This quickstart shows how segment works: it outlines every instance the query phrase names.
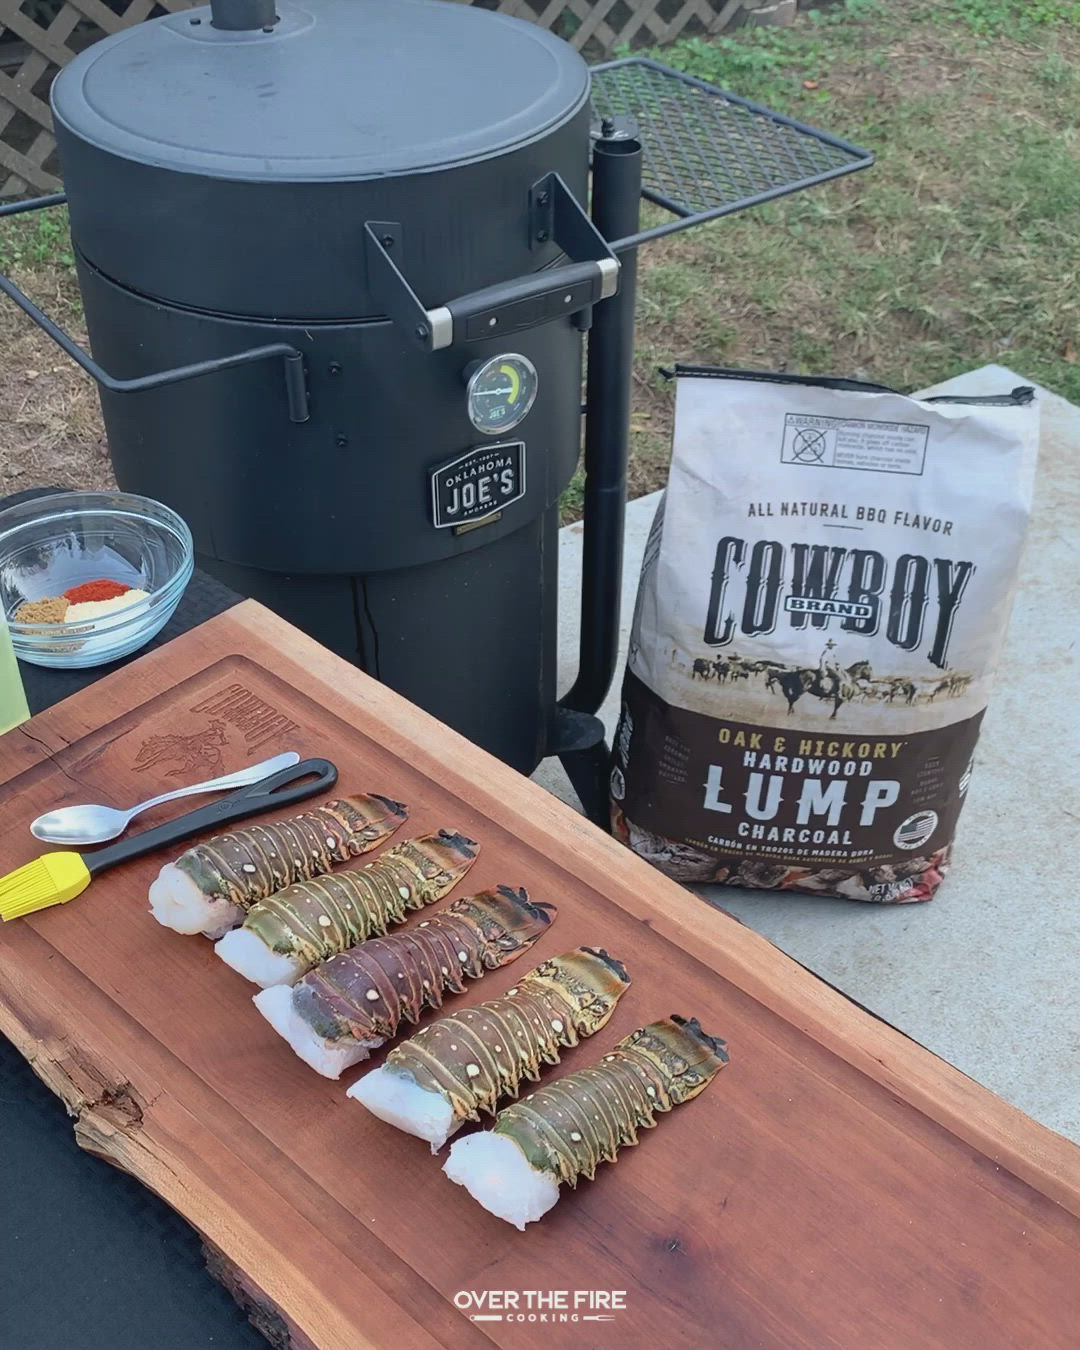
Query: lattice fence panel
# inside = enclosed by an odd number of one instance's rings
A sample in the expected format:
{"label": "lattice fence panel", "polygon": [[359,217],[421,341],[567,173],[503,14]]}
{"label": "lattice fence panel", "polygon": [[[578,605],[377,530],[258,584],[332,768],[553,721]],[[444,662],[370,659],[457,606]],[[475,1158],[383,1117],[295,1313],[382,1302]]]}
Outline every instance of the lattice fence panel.
{"label": "lattice fence panel", "polygon": [[764,0],[471,0],[488,8],[531,20],[558,33],[576,47],[597,58],[609,55],[620,45],[664,44],[678,37],[716,33],[760,7]]}
{"label": "lattice fence panel", "polygon": [[0,0],[0,197],[17,196],[30,191],[52,191],[60,187],[48,100],[48,89],[58,69],[95,40],[150,17],[190,8],[195,0],[66,0],[61,4],[41,0]]}
{"label": "lattice fence panel", "polygon": [[[203,0],[0,0],[0,198],[58,189],[59,180],[48,100],[49,85],[60,67],[99,38],[151,17],[191,8]],[[715,33],[768,4],[771,0],[458,0],[533,21],[557,33],[593,58],[609,55],[620,44],[663,44],[683,35]]]}

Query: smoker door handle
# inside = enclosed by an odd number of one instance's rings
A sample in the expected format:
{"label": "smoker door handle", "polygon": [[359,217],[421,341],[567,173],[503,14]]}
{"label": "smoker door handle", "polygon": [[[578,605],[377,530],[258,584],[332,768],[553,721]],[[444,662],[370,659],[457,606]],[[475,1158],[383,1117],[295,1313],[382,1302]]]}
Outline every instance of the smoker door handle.
{"label": "smoker door handle", "polygon": [[532,186],[528,204],[530,246],[534,248],[555,242],[571,260],[565,265],[547,268],[472,292],[429,309],[421,301],[403,271],[404,233],[399,222],[365,221],[364,234],[369,287],[378,306],[428,351],[524,330],[562,317],[575,315],[617,294],[621,263],[559,175],[551,172]]}
{"label": "smoker door handle", "polygon": [[[232,354],[128,379],[121,379],[110,374],[38,307],[9,277],[0,272],[0,292],[8,296],[38,327],[103,388],[114,393],[134,393],[182,382],[235,367],[279,357],[283,361],[286,394],[290,420],[296,423],[306,422],[310,417],[303,355],[299,350],[285,343],[273,343]],[[67,201],[65,193],[0,206],[0,218],[61,205]]]}

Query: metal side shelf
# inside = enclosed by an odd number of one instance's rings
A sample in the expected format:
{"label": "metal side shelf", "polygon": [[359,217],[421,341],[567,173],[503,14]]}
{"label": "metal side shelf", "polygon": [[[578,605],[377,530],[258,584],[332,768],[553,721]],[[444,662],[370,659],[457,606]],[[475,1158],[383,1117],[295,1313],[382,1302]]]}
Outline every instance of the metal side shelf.
{"label": "metal side shelf", "polygon": [[643,197],[680,218],[632,238],[635,245],[870,167],[874,158],[871,152],[645,58],[628,58],[595,66],[592,71],[592,101],[595,118],[629,118],[637,125],[643,147]]}

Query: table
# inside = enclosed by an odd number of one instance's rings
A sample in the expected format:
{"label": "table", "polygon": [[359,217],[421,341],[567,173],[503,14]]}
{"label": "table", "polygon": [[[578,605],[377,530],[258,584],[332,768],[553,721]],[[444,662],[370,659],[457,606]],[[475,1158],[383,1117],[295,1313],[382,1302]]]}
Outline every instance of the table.
{"label": "table", "polygon": [[[199,1236],[164,1203],[133,1180],[79,1149],[62,1105],[5,1039],[0,1038],[0,1190],[4,1198],[0,1216],[0,1346],[17,1350],[264,1350],[267,1343],[224,1289],[206,1273]],[[175,615],[150,646],[158,646],[230,607],[241,597],[197,570]],[[32,714],[53,705],[125,663],[85,670],[61,671],[23,665],[21,671]],[[0,501],[0,508],[39,494],[31,491]]]}

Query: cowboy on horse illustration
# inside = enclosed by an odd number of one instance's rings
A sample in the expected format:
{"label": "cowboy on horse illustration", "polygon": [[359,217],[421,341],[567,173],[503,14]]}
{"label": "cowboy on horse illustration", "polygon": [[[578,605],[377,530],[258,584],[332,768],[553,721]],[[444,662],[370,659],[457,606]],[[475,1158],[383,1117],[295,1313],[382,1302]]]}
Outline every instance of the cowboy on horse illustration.
{"label": "cowboy on horse illustration", "polygon": [[837,645],[834,640],[828,639],[819,661],[818,674],[821,692],[823,697],[837,697],[841,690],[844,673],[837,650]]}

